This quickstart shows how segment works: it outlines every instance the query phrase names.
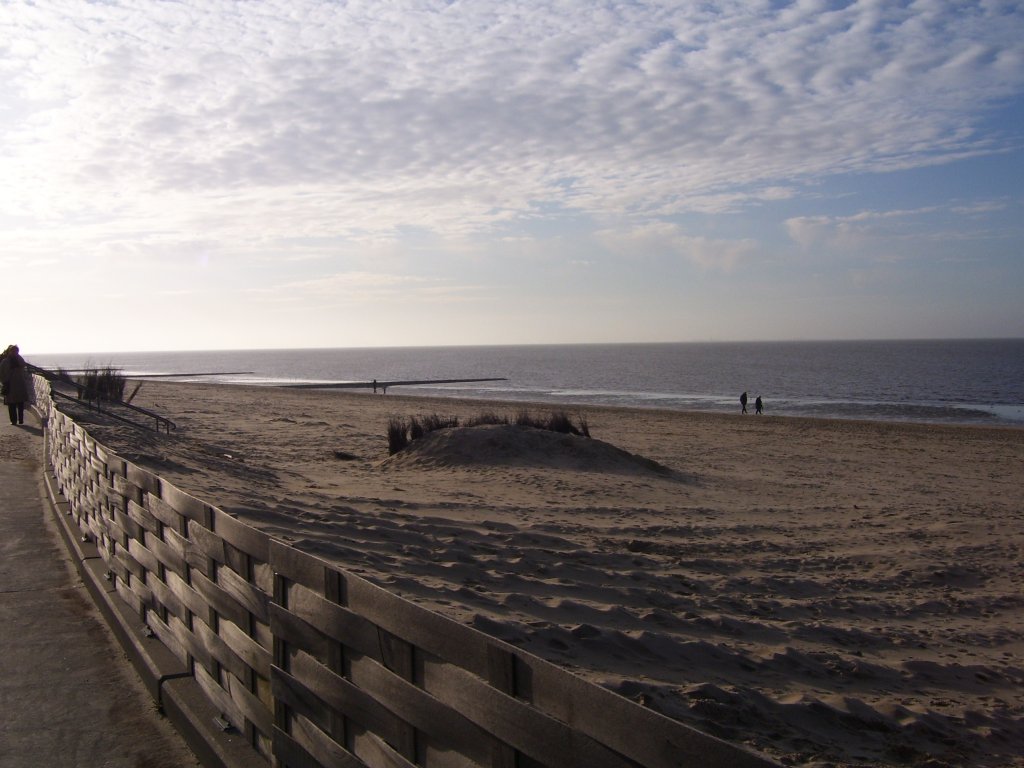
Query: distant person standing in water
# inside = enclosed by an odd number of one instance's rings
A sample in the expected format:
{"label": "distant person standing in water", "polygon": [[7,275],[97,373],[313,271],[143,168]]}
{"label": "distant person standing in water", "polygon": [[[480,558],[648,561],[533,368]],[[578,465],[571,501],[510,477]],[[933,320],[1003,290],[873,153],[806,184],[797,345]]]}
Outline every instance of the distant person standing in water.
{"label": "distant person standing in water", "polygon": [[758,395],[755,401],[755,414],[760,416],[763,412],[763,406],[762,399],[760,395]]}
{"label": "distant person standing in water", "polygon": [[24,407],[29,398],[29,381],[26,364],[20,353],[18,345],[12,345],[3,353],[3,358],[0,362],[0,384],[2,388],[4,402],[8,407],[10,421],[12,425],[24,424]]}
{"label": "distant person standing in water", "polygon": [[747,413],[747,406],[748,396],[746,390],[740,395],[741,411],[742,415]]}

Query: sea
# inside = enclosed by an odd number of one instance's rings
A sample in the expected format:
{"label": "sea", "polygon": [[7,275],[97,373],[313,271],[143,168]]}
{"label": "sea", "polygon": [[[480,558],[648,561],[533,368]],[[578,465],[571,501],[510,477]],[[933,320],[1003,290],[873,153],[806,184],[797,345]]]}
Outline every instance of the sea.
{"label": "sea", "polygon": [[1024,427],[1024,339],[980,340],[681,343],[242,350],[25,355],[29,362],[49,369],[118,368],[127,376],[165,376],[174,381],[255,385],[322,384],[494,378],[501,380],[440,384],[390,385],[387,393],[547,404],[568,409],[589,404],[706,412],[740,412],[740,394],[747,391],[751,415],[755,397],[762,397],[765,415]]}

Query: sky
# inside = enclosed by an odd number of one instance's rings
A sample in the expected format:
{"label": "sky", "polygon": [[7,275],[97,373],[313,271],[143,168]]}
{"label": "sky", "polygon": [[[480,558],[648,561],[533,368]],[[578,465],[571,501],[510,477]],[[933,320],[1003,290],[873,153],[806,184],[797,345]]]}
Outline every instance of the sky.
{"label": "sky", "polygon": [[492,0],[306,0],[154,1],[0,0],[0,263],[5,277],[3,333],[26,354],[107,351],[675,341],[1024,337],[1024,2],[761,1],[647,2]]}

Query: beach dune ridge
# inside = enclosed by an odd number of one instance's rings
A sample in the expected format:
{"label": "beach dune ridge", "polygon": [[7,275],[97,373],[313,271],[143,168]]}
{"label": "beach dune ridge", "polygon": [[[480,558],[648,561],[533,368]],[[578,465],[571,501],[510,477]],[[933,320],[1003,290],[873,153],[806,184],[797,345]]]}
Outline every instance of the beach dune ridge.
{"label": "beach dune ridge", "polygon": [[551,662],[659,713],[779,760],[810,765],[1024,766],[1024,571],[1022,564],[1024,430],[593,408],[582,409],[595,439],[672,470],[667,475],[534,460],[458,462],[436,452],[388,461],[385,431],[389,418],[436,412],[466,418],[480,411],[481,402],[239,386],[146,382],[134,402],[167,415],[180,426],[169,436],[134,432],[116,424],[86,424],[90,434],[119,455],[280,540],[413,602]]}

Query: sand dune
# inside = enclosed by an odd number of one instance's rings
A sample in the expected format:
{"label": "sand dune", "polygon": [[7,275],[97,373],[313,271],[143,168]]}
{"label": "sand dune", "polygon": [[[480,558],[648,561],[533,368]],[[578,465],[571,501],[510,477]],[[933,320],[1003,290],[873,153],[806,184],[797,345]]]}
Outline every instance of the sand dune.
{"label": "sand dune", "polygon": [[1024,430],[864,423],[587,408],[593,441],[500,428],[453,429],[429,435],[402,455],[387,458],[387,418],[434,413],[470,418],[482,409],[478,403],[362,394],[146,382],[135,400],[180,424],[170,437],[99,424],[89,427],[97,439],[212,503],[413,599],[571,669],[656,710],[789,763],[824,765],[1024,766]]}

